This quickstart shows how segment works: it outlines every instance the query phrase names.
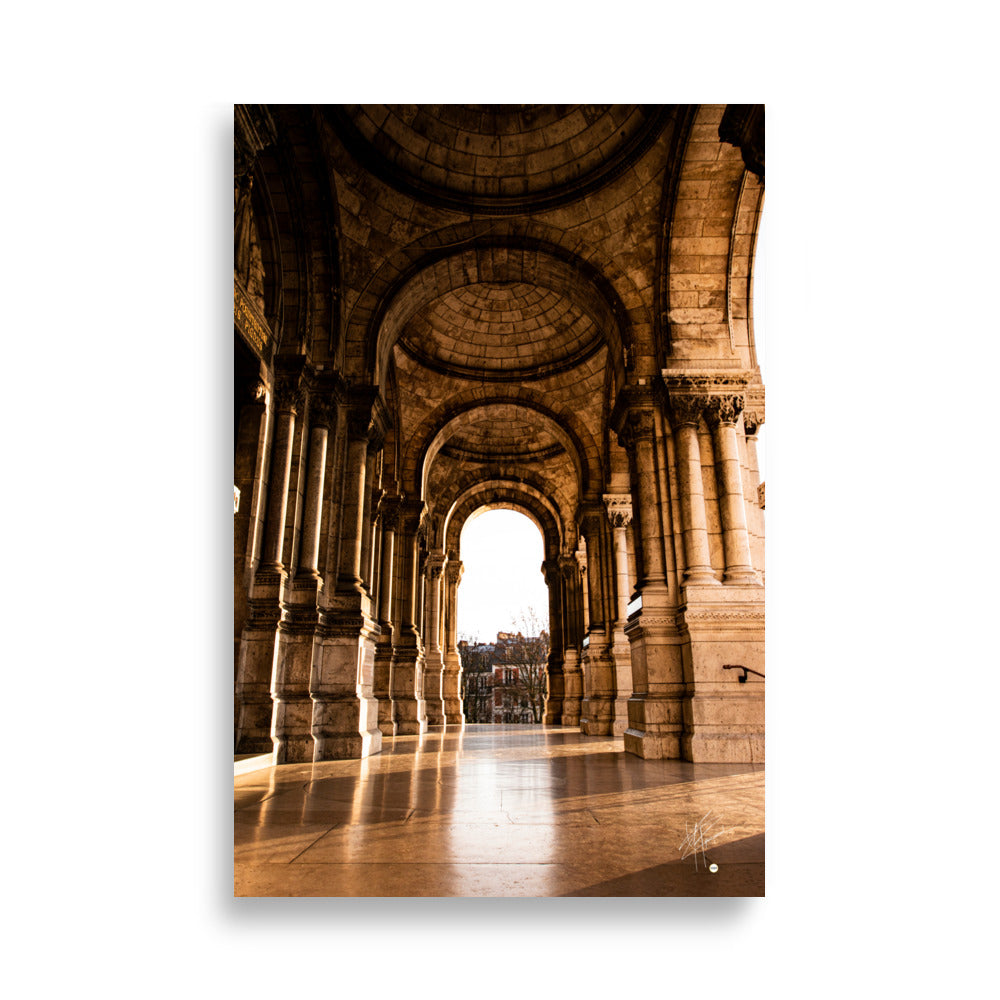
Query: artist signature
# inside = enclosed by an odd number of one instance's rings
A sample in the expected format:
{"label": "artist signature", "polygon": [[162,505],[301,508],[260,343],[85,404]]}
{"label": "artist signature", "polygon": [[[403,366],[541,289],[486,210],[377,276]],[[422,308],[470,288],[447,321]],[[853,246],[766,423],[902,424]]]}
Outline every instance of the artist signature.
{"label": "artist signature", "polygon": [[684,852],[680,860],[684,860],[693,855],[696,872],[698,868],[698,859],[700,853],[703,866],[713,871],[717,871],[717,866],[713,865],[709,866],[705,853],[707,847],[725,833],[726,829],[716,829],[719,819],[713,816],[713,811],[709,810],[704,816],[691,827],[685,822],[686,835],[679,848]]}

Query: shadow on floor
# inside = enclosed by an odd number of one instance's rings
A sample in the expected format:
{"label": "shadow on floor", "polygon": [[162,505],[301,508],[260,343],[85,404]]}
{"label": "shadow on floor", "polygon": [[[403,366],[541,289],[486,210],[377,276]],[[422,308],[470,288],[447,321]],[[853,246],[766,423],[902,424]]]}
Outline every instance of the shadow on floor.
{"label": "shadow on floor", "polygon": [[[697,871],[693,858],[666,863],[595,884],[565,895],[569,897],[607,897],[682,896],[703,897],[764,896],[764,833],[707,850],[704,860],[699,854]],[[705,866],[714,863],[718,865],[718,871],[713,873]]]}

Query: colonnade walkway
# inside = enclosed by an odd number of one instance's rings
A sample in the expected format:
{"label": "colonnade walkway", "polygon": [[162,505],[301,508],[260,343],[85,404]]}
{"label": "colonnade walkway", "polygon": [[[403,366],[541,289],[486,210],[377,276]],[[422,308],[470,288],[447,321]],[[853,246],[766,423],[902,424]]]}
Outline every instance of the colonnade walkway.
{"label": "colonnade walkway", "polygon": [[363,897],[764,896],[764,766],[760,764],[694,764],[680,761],[646,760],[624,753],[622,738],[585,736],[577,727],[469,724],[459,729],[435,727],[425,735],[384,738],[382,753],[363,759],[270,767],[235,777],[235,895]]}

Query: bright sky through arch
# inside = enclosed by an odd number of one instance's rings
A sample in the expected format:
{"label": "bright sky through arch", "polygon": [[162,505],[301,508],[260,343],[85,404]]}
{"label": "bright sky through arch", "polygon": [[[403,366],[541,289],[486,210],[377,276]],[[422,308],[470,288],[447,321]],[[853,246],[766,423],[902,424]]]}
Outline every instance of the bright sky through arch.
{"label": "bright sky through arch", "polygon": [[484,642],[495,641],[497,631],[509,631],[516,619],[531,606],[544,627],[548,628],[548,592],[541,571],[544,554],[542,535],[536,525],[524,515],[512,510],[498,509],[486,511],[468,520],[461,534],[461,558],[464,569],[457,596],[458,610],[457,622],[459,637],[471,636]]}

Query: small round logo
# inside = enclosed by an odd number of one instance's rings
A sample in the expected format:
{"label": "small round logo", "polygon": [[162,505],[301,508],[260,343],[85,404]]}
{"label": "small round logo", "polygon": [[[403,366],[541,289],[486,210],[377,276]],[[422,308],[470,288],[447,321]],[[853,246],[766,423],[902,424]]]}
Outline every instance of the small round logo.
{"label": "small round logo", "polygon": [[712,863],[709,867],[710,872],[715,873],[718,871],[718,866],[716,863]]}

